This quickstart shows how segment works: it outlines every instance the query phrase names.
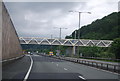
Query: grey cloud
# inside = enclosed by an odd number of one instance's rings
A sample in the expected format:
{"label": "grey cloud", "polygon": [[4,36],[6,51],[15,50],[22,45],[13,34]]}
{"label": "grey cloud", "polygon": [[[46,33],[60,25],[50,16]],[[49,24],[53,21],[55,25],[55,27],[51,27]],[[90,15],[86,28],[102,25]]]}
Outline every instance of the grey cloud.
{"label": "grey cloud", "polygon": [[[115,7],[114,7],[115,5],[114,4],[112,9],[111,7],[110,9],[107,13],[103,11],[102,13],[98,13],[97,10],[99,11],[100,7],[105,8],[103,7],[108,7],[113,4],[109,4],[106,6],[107,3],[102,3],[103,5],[100,4],[96,2],[98,4],[98,5],[93,5],[95,4],[82,2],[81,3],[77,2],[6,2],[5,4],[10,14],[14,24],[19,36],[27,36],[46,37],[50,37],[51,34],[54,34],[53,37],[58,37],[59,35],[59,29],[55,29],[53,28],[57,26],[60,27],[65,27],[69,28],[66,30],[62,30],[62,37],[65,37],[66,35],[70,35],[74,30],[78,28],[78,14],[76,13],[70,13],[67,11],[71,10],[88,11],[94,11],[94,12],[91,16],[82,14],[82,18],[81,25],[84,25],[90,23],[94,20],[112,12]],[[100,5],[102,6],[98,6],[99,4]],[[93,1],[95,0],[90,0]]]}

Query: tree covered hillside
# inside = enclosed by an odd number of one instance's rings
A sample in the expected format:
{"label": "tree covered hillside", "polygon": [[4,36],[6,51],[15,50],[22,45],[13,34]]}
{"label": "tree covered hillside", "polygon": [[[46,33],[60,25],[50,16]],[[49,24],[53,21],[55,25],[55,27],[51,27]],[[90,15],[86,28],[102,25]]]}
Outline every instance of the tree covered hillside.
{"label": "tree covered hillside", "polygon": [[[79,37],[82,39],[94,39],[98,40],[99,39],[112,40],[116,38],[119,38],[120,36],[119,31],[120,33],[119,27],[120,29],[120,25],[118,24],[118,20],[120,20],[120,12],[115,12],[111,14],[102,18],[103,19],[99,19],[95,21],[88,25],[81,27],[81,29],[79,29],[80,33],[80,36]],[[78,37],[78,30],[76,30],[70,35],[71,36],[66,36],[66,39],[73,38],[74,40],[75,37],[75,35],[77,39]],[[76,31],[76,36],[75,33],[75,31]]]}

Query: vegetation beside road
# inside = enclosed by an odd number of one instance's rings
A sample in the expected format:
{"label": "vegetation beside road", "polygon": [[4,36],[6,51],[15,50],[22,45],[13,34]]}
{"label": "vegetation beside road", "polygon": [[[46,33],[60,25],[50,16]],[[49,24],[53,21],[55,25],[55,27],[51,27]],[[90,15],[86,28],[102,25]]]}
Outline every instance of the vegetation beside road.
{"label": "vegetation beside road", "polygon": [[[116,12],[109,14],[109,15],[102,18],[103,19],[98,19],[94,21],[90,24],[83,26],[79,29],[80,33],[79,38],[84,39],[88,39],[103,40],[112,40],[116,38],[120,38],[120,24],[118,24],[118,22],[120,19],[120,12]],[[78,30],[75,30],[73,33],[72,31],[72,34],[68,36],[66,36],[66,39],[76,39],[74,38],[78,39]],[[76,35],[75,32],[75,31],[76,31]]]}
{"label": "vegetation beside road", "polygon": [[[92,23],[85,26],[82,26],[79,30],[75,30],[70,36],[66,36],[66,39],[76,39],[74,38],[78,39],[78,31],[80,31],[80,33],[79,38],[84,39],[89,39],[93,40],[91,39],[98,40],[112,40],[114,41],[111,46],[111,47],[106,48],[94,47],[96,46],[90,47],[80,47],[79,52],[79,54],[82,53],[83,55],[83,57],[94,57],[107,58],[116,59],[120,59],[120,52],[119,54],[120,50],[120,24],[118,22],[120,19],[120,12],[114,12],[110,14],[109,15],[104,17],[101,19],[97,19],[97,20],[92,22]],[[76,35],[75,33],[76,31]],[[77,55],[79,56],[81,55]]]}

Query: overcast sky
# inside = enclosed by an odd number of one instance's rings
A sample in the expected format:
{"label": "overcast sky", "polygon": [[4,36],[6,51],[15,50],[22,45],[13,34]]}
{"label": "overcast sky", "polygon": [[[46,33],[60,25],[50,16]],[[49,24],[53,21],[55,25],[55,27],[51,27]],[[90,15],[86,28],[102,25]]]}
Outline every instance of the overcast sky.
{"label": "overcast sky", "polygon": [[[66,35],[70,35],[74,30],[78,29],[78,13],[73,13],[67,12],[71,10],[76,11],[86,12],[90,12],[93,14],[83,13],[81,15],[81,22],[80,20],[81,26],[87,25],[91,23],[97,19],[101,19],[102,17],[107,16],[107,15],[112,13],[113,12],[118,12],[118,0],[112,0],[112,2],[109,0],[90,0],[86,2],[6,2],[5,4],[8,10],[13,22],[19,36],[22,37],[35,37],[50,38],[52,34],[53,36],[53,38],[59,37],[59,31],[59,27],[64,28],[68,28],[66,29],[62,29],[62,37],[63,39]],[[58,27],[58,28],[54,28],[54,27]]]}

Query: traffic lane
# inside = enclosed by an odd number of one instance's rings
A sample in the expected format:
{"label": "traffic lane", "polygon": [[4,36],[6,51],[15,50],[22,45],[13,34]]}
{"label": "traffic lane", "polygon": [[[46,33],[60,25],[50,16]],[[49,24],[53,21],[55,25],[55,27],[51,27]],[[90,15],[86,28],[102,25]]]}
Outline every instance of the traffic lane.
{"label": "traffic lane", "polygon": [[48,57],[40,56],[36,56],[32,55],[33,61],[34,61],[33,66],[28,79],[57,79],[55,80],[62,79],[77,79],[81,81],[85,81],[82,79],[81,80],[82,75],[78,73],[72,73],[65,68],[63,67],[59,67],[55,64],[53,63],[58,62],[65,62],[62,60],[56,59]]}
{"label": "traffic lane", "polygon": [[2,67],[2,79],[24,79],[24,77],[26,74],[29,68],[30,64],[30,60],[29,56],[25,56],[21,58],[13,61],[8,64],[7,64],[3,66]]}
{"label": "traffic lane", "polygon": [[[88,66],[75,63],[67,61],[60,60],[60,62],[54,61],[56,62],[51,62],[54,64],[52,65],[50,64],[49,66],[55,66],[53,65],[60,66],[56,68],[68,68],[66,69],[70,71],[67,72],[73,73],[77,73],[81,74],[87,79],[118,79],[118,75],[113,73],[108,72],[101,70],[93,68]],[[55,59],[53,58],[48,58],[51,59]],[[46,58],[47,60],[47,57]],[[44,70],[44,67],[43,68]]]}
{"label": "traffic lane", "polygon": [[111,80],[115,79],[113,80],[117,79],[118,81],[118,77],[119,78],[117,73],[107,72],[109,71],[104,71],[100,69],[95,68],[88,66],[76,63],[70,62],[63,62],[61,63],[59,62],[57,63],[59,67],[63,67],[63,66],[68,69],[72,72],[75,72],[76,74],[76,72],[81,74],[82,75],[87,79],[113,79]]}
{"label": "traffic lane", "polygon": [[81,75],[78,73],[41,73],[35,72],[31,72],[30,77],[29,75],[29,79],[79,79],[81,81],[86,81],[84,80],[79,77]]}
{"label": "traffic lane", "polygon": [[34,62],[65,62],[62,60],[53,58],[46,56],[37,55],[35,54],[36,55],[31,55],[33,58]]}

